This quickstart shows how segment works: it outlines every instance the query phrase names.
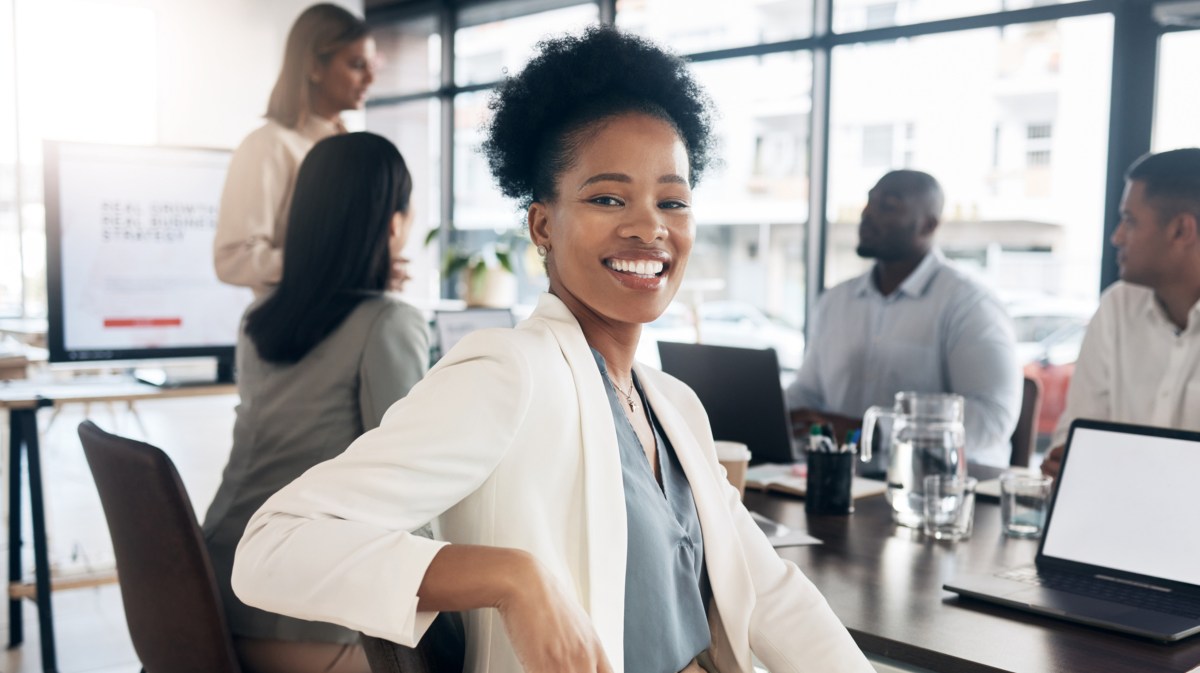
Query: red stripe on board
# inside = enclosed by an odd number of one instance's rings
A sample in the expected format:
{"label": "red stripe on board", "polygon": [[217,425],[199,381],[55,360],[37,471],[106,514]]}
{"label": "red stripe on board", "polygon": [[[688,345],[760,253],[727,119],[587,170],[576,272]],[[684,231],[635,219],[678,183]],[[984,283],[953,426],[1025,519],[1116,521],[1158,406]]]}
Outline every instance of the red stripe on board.
{"label": "red stripe on board", "polygon": [[106,318],[103,323],[105,328],[133,328],[156,327],[180,327],[182,324],[182,319],[177,317],[171,318]]}

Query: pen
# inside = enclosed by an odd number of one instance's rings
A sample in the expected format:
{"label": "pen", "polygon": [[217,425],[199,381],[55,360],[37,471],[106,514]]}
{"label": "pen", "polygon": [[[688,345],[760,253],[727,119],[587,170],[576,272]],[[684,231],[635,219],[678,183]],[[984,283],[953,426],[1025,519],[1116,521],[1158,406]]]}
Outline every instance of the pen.
{"label": "pen", "polygon": [[818,424],[814,424],[810,429],[809,440],[809,451],[814,452],[830,453],[835,452],[836,448],[832,439],[825,434],[822,427]]}

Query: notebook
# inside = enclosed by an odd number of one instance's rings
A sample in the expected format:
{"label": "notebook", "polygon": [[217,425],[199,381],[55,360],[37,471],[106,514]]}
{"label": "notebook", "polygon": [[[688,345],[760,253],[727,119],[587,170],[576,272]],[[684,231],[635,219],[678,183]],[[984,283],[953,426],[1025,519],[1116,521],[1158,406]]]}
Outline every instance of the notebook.
{"label": "notebook", "polygon": [[[776,492],[802,497],[806,496],[807,484],[806,464],[761,464],[747,469],[745,488]],[[862,498],[886,493],[887,484],[883,481],[854,476],[851,485],[851,497],[856,500]]]}
{"label": "notebook", "polygon": [[958,576],[944,588],[970,598],[992,602],[1032,612],[1166,642],[1180,640],[1200,631],[1200,529],[1195,516],[1195,483],[1200,471],[1200,433],[1077,419],[1072,425],[1050,511],[1033,566],[997,570],[994,574]]}
{"label": "notebook", "polygon": [[791,426],[784,399],[777,356],[773,349],[755,349],[660,341],[658,345],[662,370],[687,384],[698,396],[708,415],[714,439],[745,443],[751,452],[751,465],[766,463],[790,463],[794,461]]}

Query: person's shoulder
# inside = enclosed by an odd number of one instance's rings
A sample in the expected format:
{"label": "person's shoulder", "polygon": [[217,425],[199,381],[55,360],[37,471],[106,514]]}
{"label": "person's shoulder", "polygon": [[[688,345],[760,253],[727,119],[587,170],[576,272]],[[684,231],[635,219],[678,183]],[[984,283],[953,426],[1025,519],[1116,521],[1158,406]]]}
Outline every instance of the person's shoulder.
{"label": "person's shoulder", "polygon": [[267,119],[262,125],[256,128],[246,135],[238,147],[239,151],[246,149],[256,149],[279,143],[281,138],[292,131],[272,119]]}
{"label": "person's shoulder", "polygon": [[1142,311],[1154,301],[1153,292],[1150,288],[1121,281],[1117,281],[1103,291],[1100,298],[1098,313],[1115,311],[1124,313],[1133,310]]}
{"label": "person's shoulder", "polygon": [[266,160],[274,157],[285,158],[293,153],[289,149],[298,142],[300,137],[295,130],[287,127],[272,119],[268,119],[265,123],[249,133],[242,141],[234,152],[235,158],[252,158],[258,160]]}
{"label": "person's shoulder", "polygon": [[996,295],[987,284],[986,280],[976,271],[962,266],[952,260],[941,258],[933,282],[946,284],[964,292],[981,292],[995,297]]}
{"label": "person's shoulder", "polygon": [[[864,273],[843,281],[823,291],[816,303],[815,314],[825,315],[832,311],[836,312],[840,309],[844,309],[850,306],[854,298],[859,295],[865,284],[870,282],[870,270]],[[821,329],[820,321],[814,323],[817,329]]]}
{"label": "person's shoulder", "polygon": [[428,320],[420,309],[393,295],[383,293],[362,300],[346,320],[360,322],[370,326],[371,331],[392,331],[417,327],[423,330],[427,329]]}
{"label": "person's shoulder", "polygon": [[998,293],[988,285],[987,281],[976,272],[958,265],[951,261],[943,259],[931,283],[942,285],[945,290],[941,294],[949,300],[957,302],[969,308],[974,307],[982,308],[986,307],[1003,309],[1004,305]]}
{"label": "person's shoulder", "polygon": [[829,302],[857,294],[864,284],[870,282],[871,269],[865,272],[840,282],[824,291],[821,300],[823,302]]}

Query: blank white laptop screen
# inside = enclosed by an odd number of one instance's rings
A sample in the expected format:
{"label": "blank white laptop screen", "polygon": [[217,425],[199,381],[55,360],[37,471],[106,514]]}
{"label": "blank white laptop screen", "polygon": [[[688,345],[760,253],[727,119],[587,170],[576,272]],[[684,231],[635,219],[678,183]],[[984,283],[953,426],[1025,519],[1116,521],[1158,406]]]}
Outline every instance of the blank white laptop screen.
{"label": "blank white laptop screen", "polygon": [[498,327],[514,327],[515,321],[513,313],[507,309],[481,309],[470,308],[459,311],[435,311],[435,330],[442,354],[448,353],[465,335],[478,329]]}
{"label": "blank white laptop screen", "polygon": [[1042,551],[1043,555],[1200,586],[1200,525],[1197,521],[1195,490],[1200,473],[1200,442],[1078,427],[1074,428],[1070,448]]}

